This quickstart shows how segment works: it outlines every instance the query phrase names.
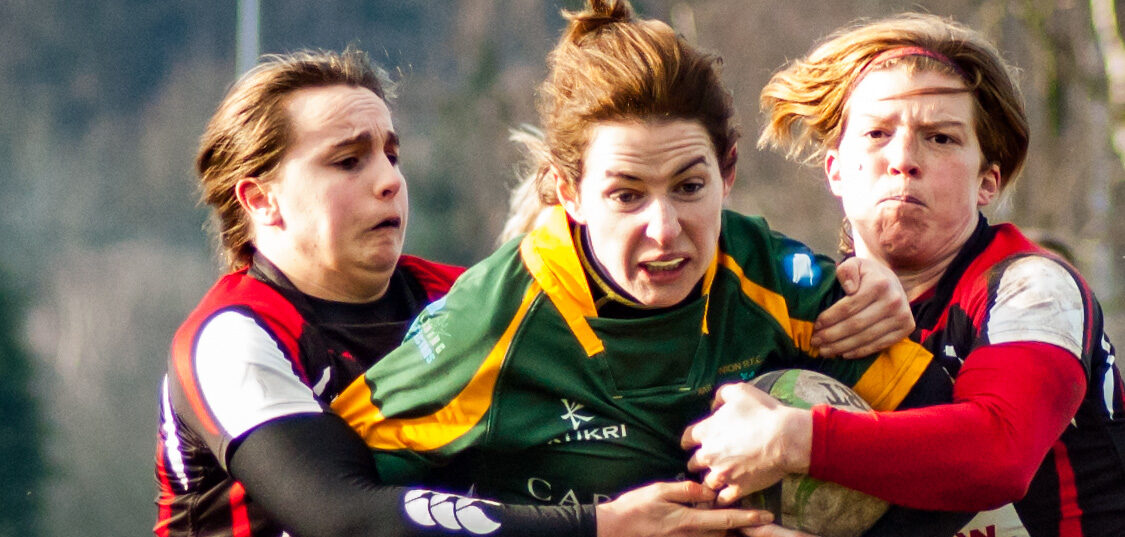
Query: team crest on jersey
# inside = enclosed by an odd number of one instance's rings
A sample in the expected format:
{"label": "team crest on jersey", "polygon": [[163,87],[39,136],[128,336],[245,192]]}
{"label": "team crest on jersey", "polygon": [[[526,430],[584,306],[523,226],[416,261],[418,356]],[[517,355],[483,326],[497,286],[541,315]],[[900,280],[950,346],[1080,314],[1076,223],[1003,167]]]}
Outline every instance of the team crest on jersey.
{"label": "team crest on jersey", "polygon": [[406,336],[407,340],[413,342],[418,348],[422,359],[427,363],[431,363],[446,347],[442,339],[449,336],[446,328],[447,316],[437,314],[445,307],[446,298],[444,297],[426,306],[412,324]]}
{"label": "team crest on jersey", "polygon": [[788,255],[783,261],[783,265],[790,282],[801,287],[814,287],[820,282],[821,274],[821,269],[811,254],[807,252],[798,252]]}
{"label": "team crest on jersey", "polygon": [[565,411],[559,418],[570,424],[570,430],[560,436],[548,441],[548,445],[581,441],[602,441],[618,439],[627,437],[626,424],[607,425],[593,424],[595,417],[581,411],[586,407],[582,403],[562,397],[561,401]]}

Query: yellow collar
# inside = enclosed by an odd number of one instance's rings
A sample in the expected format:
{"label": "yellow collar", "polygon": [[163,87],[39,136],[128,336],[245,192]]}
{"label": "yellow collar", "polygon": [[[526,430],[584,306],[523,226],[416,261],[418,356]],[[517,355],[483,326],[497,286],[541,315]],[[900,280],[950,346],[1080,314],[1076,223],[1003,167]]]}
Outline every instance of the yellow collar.
{"label": "yellow collar", "polygon": [[[604,350],[604,345],[593,332],[586,320],[598,316],[586,276],[565,210],[560,206],[551,207],[543,225],[530,232],[520,243],[521,256],[530,273],[562,315],[590,356]],[[717,251],[704,276],[702,291],[709,304],[709,294],[717,271],[719,255]],[[702,328],[703,333],[708,333],[705,312]]]}

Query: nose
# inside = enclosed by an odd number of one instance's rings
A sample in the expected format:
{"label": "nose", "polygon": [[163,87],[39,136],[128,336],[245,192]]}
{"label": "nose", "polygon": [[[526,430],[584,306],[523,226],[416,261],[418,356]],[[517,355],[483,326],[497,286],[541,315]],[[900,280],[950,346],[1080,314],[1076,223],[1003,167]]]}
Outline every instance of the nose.
{"label": "nose", "polygon": [[895,135],[893,140],[886,145],[887,173],[892,176],[903,176],[913,178],[919,177],[920,173],[917,151],[915,145],[916,141],[914,137],[908,134]]}
{"label": "nose", "polygon": [[401,191],[405,184],[405,179],[399,167],[384,159],[381,165],[372,167],[374,176],[374,182],[373,186],[376,197],[382,199],[391,199]]}
{"label": "nose", "polygon": [[647,219],[646,228],[646,236],[654,240],[657,244],[664,245],[670,244],[680,235],[681,227],[675,205],[669,200],[665,198],[657,198],[650,203],[645,213]]}

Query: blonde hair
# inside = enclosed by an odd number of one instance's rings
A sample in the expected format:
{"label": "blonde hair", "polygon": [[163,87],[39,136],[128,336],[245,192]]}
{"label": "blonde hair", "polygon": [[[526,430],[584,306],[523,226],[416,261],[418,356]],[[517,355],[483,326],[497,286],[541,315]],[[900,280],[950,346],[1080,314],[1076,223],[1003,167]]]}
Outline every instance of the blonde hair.
{"label": "blonde hair", "polygon": [[[757,145],[782,150],[791,158],[809,161],[821,160],[826,150],[837,147],[846,123],[847,99],[858,78],[869,70],[904,66],[914,71],[937,71],[957,76],[966,81],[974,101],[974,129],[980,142],[985,167],[995,164],[1000,168],[1000,189],[1004,188],[1017,178],[1026,157],[1029,139],[1029,130],[1023,100],[1012,69],[1001,57],[995,46],[982,35],[950,20],[927,14],[905,13],[869,23],[840,29],[803,59],[795,60],[774,75],[761,92],[760,105],[768,119]],[[872,66],[871,61],[884,52],[905,47],[918,47],[937,54],[903,56]]]}
{"label": "blonde hair", "polygon": [[555,168],[572,185],[576,185],[582,174],[584,155],[593,125],[605,121],[697,119],[707,131],[723,169],[734,165],[733,147],[738,137],[732,97],[720,81],[721,58],[690,45],[669,26],[661,21],[635,19],[630,4],[624,0],[589,0],[586,10],[579,12],[562,12],[570,24],[556,47],[548,56],[549,75],[539,89],[538,111],[544,130],[545,151],[531,150],[533,159],[539,154],[535,168],[535,188],[544,204],[558,204],[550,171]]}
{"label": "blonde hair", "polygon": [[344,85],[369,89],[384,100],[387,96],[384,86],[389,84],[385,76],[372,65],[366,53],[349,46],[342,52],[304,50],[288,54],[264,56],[259,64],[234,83],[212,116],[202,136],[196,162],[201,189],[201,202],[211,206],[214,214],[213,224],[228,269],[235,270],[249,264],[255,250],[251,225],[235,194],[235,186],[239,180],[248,177],[268,179],[281,161],[291,142],[291,128],[285,107],[288,96],[300,89],[336,85]]}

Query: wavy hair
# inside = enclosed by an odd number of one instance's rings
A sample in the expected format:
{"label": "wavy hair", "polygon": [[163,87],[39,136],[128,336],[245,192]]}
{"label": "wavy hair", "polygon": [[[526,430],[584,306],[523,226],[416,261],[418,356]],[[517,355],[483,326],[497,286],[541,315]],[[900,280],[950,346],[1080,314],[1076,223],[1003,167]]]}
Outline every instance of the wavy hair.
{"label": "wavy hair", "polygon": [[583,168],[583,158],[594,125],[605,121],[698,120],[707,131],[723,169],[734,165],[733,147],[739,135],[731,94],[720,82],[721,60],[718,56],[698,49],[689,44],[668,25],[660,21],[635,19],[631,5],[625,0],[589,0],[587,8],[579,12],[562,11],[569,24],[558,44],[548,57],[549,74],[539,89],[537,108],[544,131],[545,152],[531,148],[535,171],[535,188],[544,204],[557,204],[554,182],[550,180],[552,167],[574,186],[579,181]]}

